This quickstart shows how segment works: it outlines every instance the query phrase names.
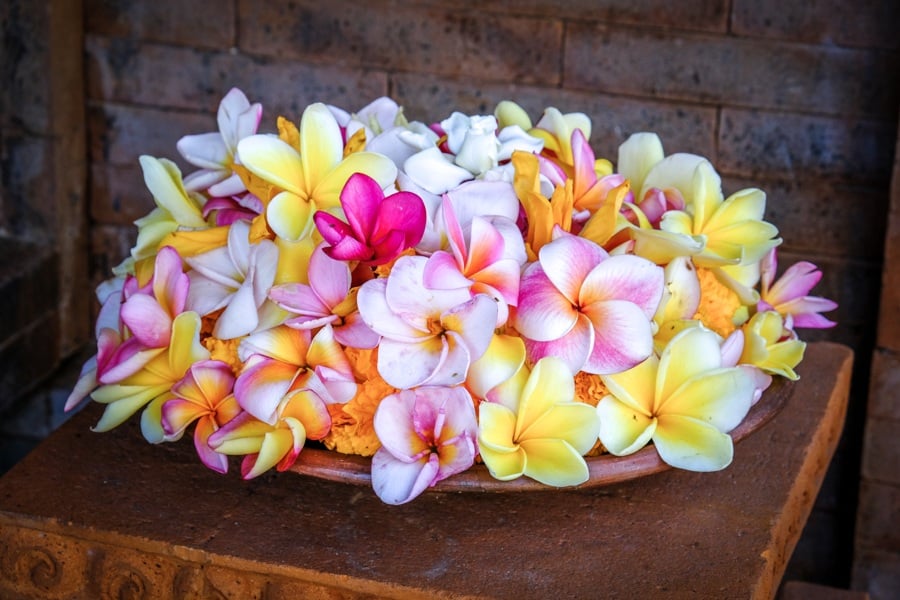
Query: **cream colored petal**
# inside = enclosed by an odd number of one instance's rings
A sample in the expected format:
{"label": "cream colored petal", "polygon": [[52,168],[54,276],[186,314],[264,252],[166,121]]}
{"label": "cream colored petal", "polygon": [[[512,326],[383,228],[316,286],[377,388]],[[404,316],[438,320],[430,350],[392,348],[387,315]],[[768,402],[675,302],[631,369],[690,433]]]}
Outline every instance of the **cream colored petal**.
{"label": "cream colored petal", "polygon": [[649,441],[655,432],[657,420],[619,401],[613,396],[609,395],[600,400],[596,408],[600,426],[598,437],[606,449],[612,454],[618,456],[623,456],[631,454],[643,448]]}
{"label": "cream colored petal", "polygon": [[[656,133],[640,132],[631,135],[618,149],[618,172],[625,176],[631,183],[632,190],[641,190],[647,174],[654,165],[663,160],[665,153],[660,139]],[[636,199],[640,201],[642,197]]]}
{"label": "cream colored petal", "polygon": [[659,360],[655,356],[651,356],[635,367],[619,373],[600,377],[604,384],[612,395],[633,410],[648,417],[652,416]]}
{"label": "cream colored petal", "polygon": [[582,455],[588,452],[594,445],[598,439],[600,423],[595,407],[581,402],[563,402],[554,405],[551,409],[539,416],[528,428],[523,431],[521,440],[528,439],[559,439],[565,441],[577,452]]}
{"label": "cream colored petal", "polygon": [[303,164],[297,151],[287,143],[274,136],[260,134],[247,137],[241,140],[238,145],[238,150],[242,163],[250,172],[264,180],[284,190],[298,195],[305,196],[310,188],[304,181]]}
{"label": "cream colored petal", "polygon": [[270,227],[278,237],[291,242],[295,242],[308,237],[313,230],[313,216],[317,208],[316,203],[312,200],[307,201],[300,196],[290,192],[280,192],[269,203],[266,210],[266,219]]}
{"label": "cream colored petal", "polygon": [[315,190],[326,175],[332,171],[341,161],[343,157],[343,140],[339,125],[330,110],[322,103],[314,103],[305,109],[301,118],[300,129],[300,152],[303,168],[303,174],[308,191]]}
{"label": "cream colored petal", "polygon": [[157,204],[169,213],[179,225],[190,227],[205,227],[206,223],[202,216],[199,205],[188,194],[184,188],[180,171],[174,163],[167,159],[158,159],[143,154],[139,160],[143,173],[145,184],[152,194]]}
{"label": "cream colored petal", "polygon": [[524,474],[546,485],[557,487],[564,487],[578,485],[587,481],[589,474],[587,465],[583,457],[565,441],[556,439],[542,439],[525,441],[521,446],[526,456]]}
{"label": "cream colored petal", "polygon": [[659,408],[659,415],[677,415],[691,417],[710,424],[723,432],[730,431],[744,419],[752,404],[756,387],[756,383],[751,370],[735,367],[712,370],[699,374],[681,386],[665,399]]}
{"label": "cream colored petal", "polygon": [[321,210],[328,210],[340,206],[340,193],[350,176],[356,173],[363,173],[373,178],[382,189],[389,188],[394,185],[397,175],[397,168],[391,160],[382,155],[369,152],[357,152],[350,155],[327,173],[322,174],[320,179],[312,189],[312,196]]}
{"label": "cream colored petal", "polygon": [[670,415],[660,417],[658,426],[653,438],[654,445],[663,461],[672,466],[688,470],[704,472],[717,471],[726,467],[731,463],[733,456],[733,443],[730,436],[720,432],[712,425],[689,417]]}
{"label": "cream colored petal", "polygon": [[523,391],[516,424],[515,440],[521,440],[523,433],[540,417],[555,404],[561,402],[571,402],[574,398],[575,389],[573,374],[561,359],[551,356],[540,359],[533,369]]}
{"label": "cream colored petal", "polygon": [[655,395],[657,401],[654,411],[659,409],[660,404],[685,382],[698,374],[721,366],[720,340],[717,334],[705,328],[694,327],[689,328],[675,336],[663,352],[660,358]]}

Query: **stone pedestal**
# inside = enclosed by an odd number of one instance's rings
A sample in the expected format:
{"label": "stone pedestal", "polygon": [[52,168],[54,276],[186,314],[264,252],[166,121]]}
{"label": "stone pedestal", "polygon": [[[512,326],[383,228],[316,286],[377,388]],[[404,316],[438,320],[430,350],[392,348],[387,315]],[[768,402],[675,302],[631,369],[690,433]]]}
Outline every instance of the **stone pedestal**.
{"label": "stone pedestal", "polygon": [[811,508],[843,426],[853,354],[843,345],[812,343],[785,406],[774,420],[737,445],[734,463],[723,472],[703,474],[671,470],[640,479],[589,490],[528,493],[427,493],[405,506],[384,506],[368,488],[316,480],[292,473],[270,474],[246,483],[234,473],[221,477],[199,465],[189,440],[157,447],[147,445],[133,422],[105,435],[88,430],[99,414],[92,406],[72,419],[0,480],[0,596],[19,598],[549,598],[772,598]]}

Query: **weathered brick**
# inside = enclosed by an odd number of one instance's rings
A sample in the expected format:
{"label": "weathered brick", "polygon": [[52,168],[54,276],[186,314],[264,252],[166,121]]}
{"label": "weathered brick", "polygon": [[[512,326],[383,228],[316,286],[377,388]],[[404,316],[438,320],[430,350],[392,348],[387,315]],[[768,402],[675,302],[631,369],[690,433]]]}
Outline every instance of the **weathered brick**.
{"label": "weathered brick", "polygon": [[448,8],[509,15],[528,15],[572,20],[581,22],[590,21],[647,26],[669,26],[687,30],[726,31],[728,23],[728,2],[724,0],[697,0],[674,3],[663,0],[632,0],[626,3],[613,0],[569,0],[563,3],[556,0],[517,0],[513,2],[497,2],[485,3],[478,0],[420,0],[419,4],[439,5]]}
{"label": "weathered brick", "polygon": [[236,44],[234,3],[215,0],[194,0],[187,2],[180,0],[127,1],[119,0],[84,0],[85,28],[87,32],[123,37],[168,42],[196,47],[227,48]]}
{"label": "weathered brick", "polygon": [[91,171],[91,200],[90,211],[92,220],[96,224],[119,225],[129,225],[154,209],[154,202],[144,183],[143,174],[139,166],[122,166],[102,164],[94,164]]}
{"label": "weathered brick", "polygon": [[0,22],[4,23],[0,31],[0,47],[2,51],[3,84],[0,90],[0,122],[5,127],[15,124],[33,134],[49,134],[51,117],[47,110],[50,94],[50,82],[46,74],[50,68],[49,40],[47,35],[51,16],[46,3],[35,4],[24,0],[10,0],[0,5]]}
{"label": "weathered brick", "polygon": [[803,176],[818,176],[854,182],[869,182],[884,186],[888,181],[896,132],[895,123],[869,120],[850,120],[798,114],[724,108],[721,112],[721,124],[719,130],[719,167],[722,172],[754,178],[761,177],[787,179]]}
{"label": "weathered brick", "polygon": [[872,600],[892,600],[900,597],[900,553],[885,552],[872,549],[862,549],[857,551],[853,565],[852,588],[868,592]]}
{"label": "weathered brick", "polygon": [[781,0],[733,0],[731,28],[737,34],[827,45],[833,44],[863,47],[876,47],[894,49],[900,48],[900,40],[896,34],[896,26],[900,19],[900,3],[878,0],[862,0],[850,3],[839,0],[819,0],[815,2],[785,2]]}
{"label": "weathered brick", "polygon": [[878,339],[878,346],[900,353],[900,319],[895,318],[900,307],[900,134],[898,134],[895,148],[890,197],[890,207],[887,213],[887,232],[884,249],[884,268],[882,276],[882,293],[879,318],[880,325]]}
{"label": "weathered brick", "polygon": [[900,96],[900,87],[894,81],[898,66],[897,57],[882,53],[840,48],[791,44],[762,40],[741,39],[658,29],[626,29],[613,26],[578,23],[567,26],[565,50],[563,83],[567,87],[686,101],[831,114],[859,114],[893,118]]}
{"label": "weathered brick", "polygon": [[860,487],[856,527],[856,535],[857,543],[863,546],[880,550],[900,553],[900,528],[892,527],[884,527],[886,523],[900,523],[900,486],[863,480]]}
{"label": "weathered brick", "polygon": [[39,385],[43,380],[51,375],[60,362],[59,343],[59,314],[54,310],[46,313],[29,325],[18,330],[15,335],[0,345],[0,413]]}
{"label": "weathered brick", "polygon": [[57,253],[41,244],[19,240],[12,238],[0,237],[0,256],[4,257],[0,265],[0,345],[24,328],[30,325],[55,308],[58,295],[59,257]]}
{"label": "weathered brick", "polygon": [[864,478],[888,484],[900,485],[900,444],[897,443],[900,438],[900,421],[882,418],[872,418],[867,421],[866,425],[863,460],[862,465],[862,474]]}
{"label": "weathered brick", "polygon": [[86,41],[89,95],[92,99],[150,106],[204,111],[214,116],[221,98],[233,87],[239,87],[253,102],[260,101],[264,107],[264,125],[274,127],[275,117],[280,114],[297,120],[307,105],[319,101],[335,104],[351,110],[360,108],[372,100],[387,93],[387,76],[384,72],[300,63],[295,61],[257,59],[238,52],[220,52],[95,36],[89,36]]}
{"label": "weathered brick", "polygon": [[54,145],[51,137],[34,135],[21,130],[0,129],[0,195],[2,199],[2,217],[7,229],[19,235],[45,239],[51,236],[56,224],[54,181],[48,174],[53,173],[53,159]]}
{"label": "weathered brick", "polygon": [[900,388],[900,358],[895,351],[879,348],[873,352],[867,417],[874,419],[886,418],[900,421],[900,396],[897,392]]}
{"label": "weathered brick", "polygon": [[188,113],[104,103],[88,106],[88,125],[90,157],[93,164],[101,163],[119,166],[134,166],[138,164],[139,155],[145,154],[173,160],[187,173],[187,165],[176,151],[176,142],[184,135],[212,131],[215,127],[215,114]]}
{"label": "weathered brick", "polygon": [[[766,180],[725,177],[722,184],[726,195],[744,188],[754,187],[762,189],[767,194],[766,219],[777,226],[784,240],[783,249],[799,253],[809,253],[879,260],[882,255],[885,224],[883,220],[887,199],[883,191],[876,188],[829,182],[821,179]],[[859,235],[859,231],[866,231],[867,235]]]}
{"label": "weathered brick", "polygon": [[715,111],[709,108],[693,106],[676,106],[671,104],[553,88],[548,88],[479,82],[456,82],[423,75],[404,74],[391,76],[392,96],[402,105],[407,118],[429,122],[441,120],[455,110],[473,114],[491,114],[499,101],[506,99],[513,100],[520,104],[536,123],[546,107],[554,106],[563,112],[583,112],[591,118],[593,127],[590,142],[597,155],[616,161],[619,146],[630,134],[641,131],[654,131],[659,134],[667,152],[689,151],[708,156],[713,154],[715,147]]}
{"label": "weathered brick", "polygon": [[[92,283],[96,285],[112,276],[112,269],[128,256],[136,240],[137,234],[137,227],[131,227],[108,225],[100,225],[92,228],[91,233],[91,275]],[[93,304],[95,311],[97,306],[96,300]]]}
{"label": "weathered brick", "polygon": [[562,24],[559,20],[498,15],[396,3],[379,0],[363,4],[346,0],[334,0],[328,3],[306,0],[290,3],[263,3],[252,0],[240,0],[239,11],[242,26],[240,48],[249,53],[384,69],[422,71],[447,77],[467,77],[475,75],[483,79],[552,84],[559,82],[558,68],[562,42]]}

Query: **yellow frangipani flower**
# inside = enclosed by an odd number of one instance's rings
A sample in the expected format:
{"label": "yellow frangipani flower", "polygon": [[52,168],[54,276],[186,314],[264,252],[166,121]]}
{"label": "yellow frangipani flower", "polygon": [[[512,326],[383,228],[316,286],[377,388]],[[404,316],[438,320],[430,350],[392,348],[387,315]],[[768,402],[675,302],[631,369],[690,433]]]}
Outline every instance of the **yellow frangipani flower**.
{"label": "yellow frangipani flower", "polygon": [[516,411],[502,404],[482,401],[479,408],[479,446],[482,458],[494,478],[505,481],[525,475],[545,484],[558,487],[577,485],[587,481],[589,473],[583,455],[591,450],[598,438],[599,422],[593,406],[574,400],[575,389],[573,375],[562,361],[554,357],[545,357],[536,364],[519,395],[519,403]]}
{"label": "yellow frangipani flower", "polygon": [[713,471],[722,469],[731,463],[734,443],[727,433],[742,421],[752,404],[756,388],[756,380],[751,367],[723,367],[720,343],[717,334],[701,326],[692,326],[675,335],[658,358],[654,355],[636,367],[620,373],[601,377],[610,394],[601,400],[597,407],[600,423],[599,439],[612,455],[622,456],[634,453],[652,440],[661,458],[671,466],[696,471]]}
{"label": "yellow frangipani flower", "polygon": [[781,314],[775,311],[764,311],[756,314],[744,325],[745,343],[740,362],[753,365],[768,373],[778,374],[795,381],[799,378],[794,369],[802,360],[806,347],[806,343],[796,339],[795,335],[784,327],[784,319]]}

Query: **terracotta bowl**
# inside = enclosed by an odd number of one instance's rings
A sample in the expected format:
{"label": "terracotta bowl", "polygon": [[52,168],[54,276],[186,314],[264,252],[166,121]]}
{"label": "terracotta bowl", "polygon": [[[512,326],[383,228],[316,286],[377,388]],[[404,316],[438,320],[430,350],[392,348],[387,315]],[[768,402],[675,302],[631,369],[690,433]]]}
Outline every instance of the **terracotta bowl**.
{"label": "terracotta bowl", "polygon": [[[299,474],[337,482],[371,486],[371,458],[354,455],[348,455],[313,447],[304,449],[290,470]],[[571,489],[596,487],[629,480],[653,474],[672,468],[662,461],[652,444],[633,454],[621,457],[606,454],[586,459],[589,469],[589,480]],[[477,464],[466,471],[446,479],[429,489],[434,491],[457,492],[498,492],[543,491],[553,489],[527,477],[505,482],[493,478],[483,464]],[[790,395],[791,382],[783,378],[775,378],[771,386],[751,409],[741,424],[729,433],[736,444],[762,427],[780,411]]]}

